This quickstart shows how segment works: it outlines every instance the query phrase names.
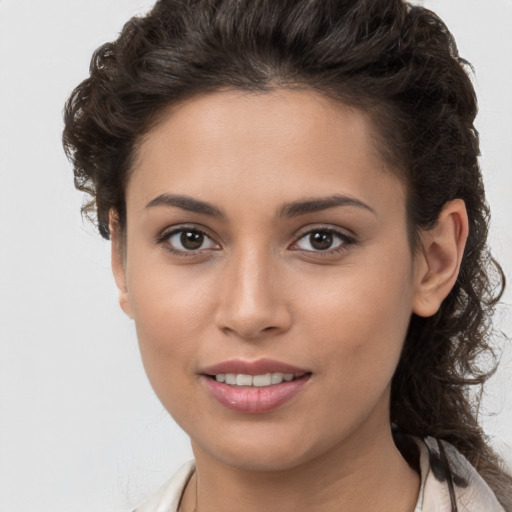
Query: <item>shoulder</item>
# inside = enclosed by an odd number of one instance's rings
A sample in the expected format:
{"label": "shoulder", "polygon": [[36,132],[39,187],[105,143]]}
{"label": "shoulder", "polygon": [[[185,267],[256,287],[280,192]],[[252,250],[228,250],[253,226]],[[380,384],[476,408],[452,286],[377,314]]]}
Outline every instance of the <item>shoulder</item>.
{"label": "shoulder", "polygon": [[195,470],[195,461],[189,461],[180,468],[169,481],[164,484],[161,488],[146,501],[132,512],[177,512],[180,500],[187,483]]}
{"label": "shoulder", "polygon": [[415,512],[450,512],[457,509],[452,506],[456,504],[458,510],[468,512],[505,512],[492,491],[487,484],[465,457],[450,444],[430,437],[420,440],[416,440],[420,450],[420,462],[422,481],[422,486],[418,506]]}

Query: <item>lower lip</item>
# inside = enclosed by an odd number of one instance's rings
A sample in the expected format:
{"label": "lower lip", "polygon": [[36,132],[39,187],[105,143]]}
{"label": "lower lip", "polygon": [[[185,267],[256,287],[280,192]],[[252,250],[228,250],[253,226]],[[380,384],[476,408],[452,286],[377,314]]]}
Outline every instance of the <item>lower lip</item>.
{"label": "lower lip", "polygon": [[265,387],[237,387],[218,382],[214,379],[210,377],[204,376],[208,390],[219,403],[231,410],[244,413],[262,413],[271,411],[279,407],[289,401],[299,393],[304,387],[310,378],[310,373],[292,381]]}

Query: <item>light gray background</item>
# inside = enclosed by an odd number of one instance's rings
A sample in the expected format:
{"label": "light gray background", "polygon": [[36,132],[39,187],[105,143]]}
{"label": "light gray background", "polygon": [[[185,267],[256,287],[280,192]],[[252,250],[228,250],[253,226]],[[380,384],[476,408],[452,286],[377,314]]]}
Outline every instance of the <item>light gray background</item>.
{"label": "light gray background", "polygon": [[[164,481],[191,455],[186,437],[169,418],[152,393],[140,363],[133,325],[120,311],[109,266],[109,245],[82,222],[78,211],[83,197],[73,190],[71,171],[60,146],[62,105],[70,92],[87,74],[90,56],[96,47],[115,36],[130,16],[143,12],[153,3],[148,0],[0,0],[0,512],[84,512],[128,510]],[[492,239],[495,252],[512,281],[512,237],[510,223],[512,216],[512,69],[512,0],[432,0],[424,2],[443,17],[457,38],[461,54],[474,64],[481,109],[477,125],[482,137],[483,165],[489,200],[493,208]],[[483,402],[484,424],[508,462],[512,466],[512,392],[507,393],[512,377],[512,351],[508,350]],[[502,330],[512,334],[511,290],[507,291],[499,320]]]}

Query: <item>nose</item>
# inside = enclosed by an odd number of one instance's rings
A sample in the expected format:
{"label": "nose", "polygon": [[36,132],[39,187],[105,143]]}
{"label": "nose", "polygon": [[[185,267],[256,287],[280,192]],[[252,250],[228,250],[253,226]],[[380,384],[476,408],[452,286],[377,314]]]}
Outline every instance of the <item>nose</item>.
{"label": "nose", "polygon": [[235,335],[248,340],[254,340],[282,333],[288,330],[291,326],[292,318],[290,307],[285,297],[282,275],[278,262],[273,261],[271,256],[260,251],[248,251],[243,255],[233,256],[222,276],[223,283],[219,290],[219,300],[216,315],[217,326],[226,334]]}

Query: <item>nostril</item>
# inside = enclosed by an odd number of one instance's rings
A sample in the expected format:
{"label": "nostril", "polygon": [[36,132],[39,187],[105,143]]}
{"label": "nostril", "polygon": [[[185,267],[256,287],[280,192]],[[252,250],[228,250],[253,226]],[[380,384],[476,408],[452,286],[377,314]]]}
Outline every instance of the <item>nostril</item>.
{"label": "nostril", "polygon": [[283,329],[277,326],[260,327],[257,325],[237,325],[232,327],[226,326],[222,327],[221,329],[224,334],[231,336],[231,335],[240,336],[248,340],[256,340],[266,336],[271,336],[279,333]]}

